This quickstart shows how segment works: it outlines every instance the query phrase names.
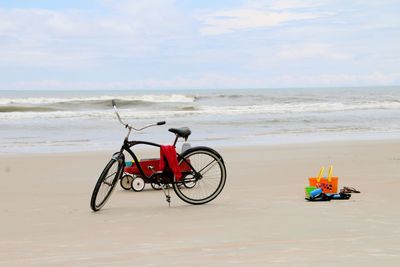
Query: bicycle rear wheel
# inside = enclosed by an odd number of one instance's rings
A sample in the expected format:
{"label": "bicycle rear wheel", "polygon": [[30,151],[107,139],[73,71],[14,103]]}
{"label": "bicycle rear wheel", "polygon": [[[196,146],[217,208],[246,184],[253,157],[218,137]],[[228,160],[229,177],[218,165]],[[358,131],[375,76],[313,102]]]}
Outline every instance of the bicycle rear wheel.
{"label": "bicycle rear wheel", "polygon": [[181,181],[173,183],[173,188],[178,197],[188,203],[196,205],[204,204],[213,200],[221,193],[226,181],[226,169],[222,157],[217,152],[210,148],[206,147],[195,147],[184,152],[181,156],[182,157],[178,164],[183,171]]}
{"label": "bicycle rear wheel", "polygon": [[105,204],[109,198],[117,182],[120,178],[122,176],[123,170],[122,162],[115,159],[111,159],[104,169],[99,178],[96,184],[92,194],[90,205],[93,211],[97,211],[101,209]]}

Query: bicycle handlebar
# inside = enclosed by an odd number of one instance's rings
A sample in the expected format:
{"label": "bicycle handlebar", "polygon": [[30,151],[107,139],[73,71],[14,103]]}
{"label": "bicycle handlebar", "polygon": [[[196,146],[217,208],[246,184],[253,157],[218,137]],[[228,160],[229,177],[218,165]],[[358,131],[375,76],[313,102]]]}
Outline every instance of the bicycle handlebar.
{"label": "bicycle handlebar", "polygon": [[124,123],[121,119],[117,108],[115,100],[112,100],[112,105],[117,116],[117,117],[121,124],[122,124],[126,127],[129,127],[129,125]]}
{"label": "bicycle handlebar", "polygon": [[158,126],[166,124],[166,122],[165,121],[161,121],[156,123],[149,124],[139,129],[137,129],[130,125],[123,122],[119,114],[117,106],[115,101],[113,98],[112,103],[112,105],[119,121],[119,122],[127,128],[131,130],[132,129],[138,131],[144,130],[145,129],[149,127],[156,126]]}

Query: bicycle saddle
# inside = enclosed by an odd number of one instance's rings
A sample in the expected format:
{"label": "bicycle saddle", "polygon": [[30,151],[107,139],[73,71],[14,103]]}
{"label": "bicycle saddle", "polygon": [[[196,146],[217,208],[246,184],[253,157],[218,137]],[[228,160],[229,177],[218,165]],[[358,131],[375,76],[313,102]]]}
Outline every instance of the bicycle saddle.
{"label": "bicycle saddle", "polygon": [[183,127],[179,128],[170,128],[169,131],[176,134],[179,138],[180,137],[187,139],[191,133],[191,130],[187,127]]}

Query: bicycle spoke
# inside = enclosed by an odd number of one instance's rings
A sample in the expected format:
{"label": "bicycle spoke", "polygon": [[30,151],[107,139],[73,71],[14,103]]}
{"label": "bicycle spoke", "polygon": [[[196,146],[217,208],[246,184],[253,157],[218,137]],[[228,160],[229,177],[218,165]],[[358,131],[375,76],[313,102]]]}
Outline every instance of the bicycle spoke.
{"label": "bicycle spoke", "polygon": [[101,175],[95,187],[94,191],[92,195],[91,204],[92,209],[95,211],[99,210],[103,206],[110,196],[115,186],[117,180],[120,173],[121,168],[118,161],[112,159],[107,165]]}
{"label": "bicycle spoke", "polygon": [[[203,175],[209,171],[214,165],[218,163],[216,160],[214,160],[211,162],[201,170],[197,173],[199,173]],[[208,170],[203,173],[201,173],[202,171],[208,167],[209,167],[210,164],[212,163],[215,162],[212,166],[210,166],[210,168]]]}

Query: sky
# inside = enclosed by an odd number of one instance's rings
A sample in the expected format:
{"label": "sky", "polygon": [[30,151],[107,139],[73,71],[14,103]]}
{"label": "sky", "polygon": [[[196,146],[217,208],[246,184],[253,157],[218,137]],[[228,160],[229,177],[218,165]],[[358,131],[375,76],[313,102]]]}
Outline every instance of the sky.
{"label": "sky", "polygon": [[272,1],[252,0],[180,0],[136,0],[71,0],[67,1],[39,0],[34,1],[18,0],[8,1],[0,0],[0,90],[93,90],[166,89],[198,89],[322,87],[400,85],[400,0],[305,1],[291,0]]}

